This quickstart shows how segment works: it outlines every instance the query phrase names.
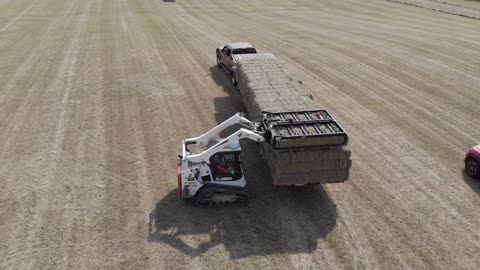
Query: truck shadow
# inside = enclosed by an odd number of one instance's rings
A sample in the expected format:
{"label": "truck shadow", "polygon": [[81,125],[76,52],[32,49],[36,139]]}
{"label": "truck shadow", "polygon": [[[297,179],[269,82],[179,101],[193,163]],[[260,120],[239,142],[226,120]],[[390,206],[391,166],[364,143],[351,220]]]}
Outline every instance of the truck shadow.
{"label": "truck shadow", "polygon": [[[170,192],[159,202],[151,213],[150,217],[148,242],[162,242],[192,257],[199,256],[218,245],[223,245],[232,259],[273,254],[289,254],[312,253],[316,248],[318,239],[326,236],[336,225],[337,214],[336,207],[322,186],[312,186],[292,189],[286,188],[273,188],[266,163],[261,157],[258,146],[255,142],[241,140],[243,166],[250,197],[250,205],[241,207],[201,208],[195,207],[192,202],[184,201],[179,198],[176,190]],[[214,66],[210,69],[213,80],[224,89],[228,96],[213,99],[216,112],[215,116],[218,124],[239,111],[245,111],[241,98],[230,83],[223,70]]]}
{"label": "truck shadow", "polygon": [[475,179],[467,175],[463,169],[463,173],[462,171],[464,181],[470,188],[472,190],[478,194],[480,194],[480,179]]}

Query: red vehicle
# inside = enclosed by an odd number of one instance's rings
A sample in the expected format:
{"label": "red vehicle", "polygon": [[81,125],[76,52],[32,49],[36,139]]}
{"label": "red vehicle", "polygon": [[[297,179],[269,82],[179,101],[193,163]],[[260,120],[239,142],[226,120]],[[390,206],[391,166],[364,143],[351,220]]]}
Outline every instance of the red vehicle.
{"label": "red vehicle", "polygon": [[480,145],[477,145],[470,149],[467,153],[465,157],[465,173],[471,177],[480,177]]}

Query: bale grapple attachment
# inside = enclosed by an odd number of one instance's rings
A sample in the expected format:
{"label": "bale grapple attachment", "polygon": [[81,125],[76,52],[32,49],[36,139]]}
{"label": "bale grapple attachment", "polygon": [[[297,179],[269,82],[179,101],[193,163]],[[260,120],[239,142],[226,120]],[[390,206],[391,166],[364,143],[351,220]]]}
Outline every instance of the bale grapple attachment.
{"label": "bale grapple attachment", "polygon": [[341,126],[338,124],[327,110],[312,110],[308,111],[283,112],[273,113],[263,113],[262,124],[266,132],[266,140],[271,146],[275,150],[306,148],[337,147],[348,144],[348,136]]}

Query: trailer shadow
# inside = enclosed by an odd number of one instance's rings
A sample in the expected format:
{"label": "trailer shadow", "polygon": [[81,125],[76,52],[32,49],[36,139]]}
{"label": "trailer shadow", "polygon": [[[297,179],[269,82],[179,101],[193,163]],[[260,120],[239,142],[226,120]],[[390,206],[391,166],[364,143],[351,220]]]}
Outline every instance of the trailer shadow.
{"label": "trailer shadow", "polygon": [[[194,207],[193,203],[184,201],[179,198],[176,190],[170,192],[158,203],[150,215],[148,242],[162,242],[192,257],[199,256],[218,245],[223,245],[232,259],[273,254],[289,254],[312,253],[316,248],[318,239],[326,236],[336,225],[337,214],[336,207],[322,186],[312,186],[301,188],[273,188],[266,163],[261,157],[258,146],[255,142],[241,140],[243,166],[250,198],[250,205],[241,207],[201,208]],[[221,69],[213,66],[210,70],[213,80],[225,90],[229,95],[225,97],[220,97],[213,100],[216,111],[215,118],[219,124],[237,112],[245,110],[241,99]]]}
{"label": "trailer shadow", "polygon": [[469,188],[478,194],[480,194],[480,179],[475,179],[467,175],[463,169],[463,173],[462,171],[464,181]]}
{"label": "trailer shadow", "polygon": [[[217,85],[222,87],[224,92],[229,95],[225,97],[218,97],[213,99],[215,110],[215,118],[218,125],[238,112],[242,112],[248,115],[246,108],[243,104],[242,98],[238,91],[231,83],[224,70],[216,66],[210,68],[210,73],[213,80]],[[235,127],[232,127],[219,134],[223,137],[225,137],[236,130]]]}
{"label": "trailer shadow", "polygon": [[238,91],[231,83],[226,73],[222,68],[215,66],[214,66],[210,68],[210,72],[212,79],[217,85],[222,87],[224,91],[230,95],[230,97],[236,101],[240,102],[240,104],[236,104],[242,106],[240,107],[244,107],[241,100],[241,96],[239,95]]}

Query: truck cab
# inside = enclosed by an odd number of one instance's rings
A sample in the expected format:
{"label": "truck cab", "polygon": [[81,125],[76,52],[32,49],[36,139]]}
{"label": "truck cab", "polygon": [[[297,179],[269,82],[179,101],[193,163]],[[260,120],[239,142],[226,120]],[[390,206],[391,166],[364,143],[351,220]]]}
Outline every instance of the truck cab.
{"label": "truck cab", "polygon": [[235,86],[237,85],[237,81],[234,74],[233,70],[236,64],[235,55],[248,54],[257,54],[256,48],[252,45],[248,43],[244,42],[238,42],[236,43],[231,43],[224,46],[216,49],[216,54],[217,66],[222,68],[230,75],[233,85]]}

